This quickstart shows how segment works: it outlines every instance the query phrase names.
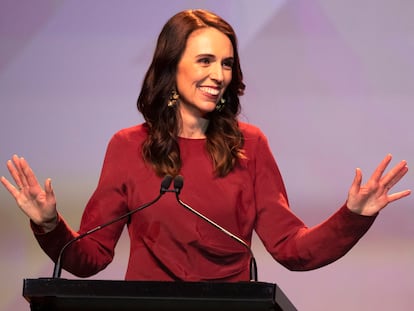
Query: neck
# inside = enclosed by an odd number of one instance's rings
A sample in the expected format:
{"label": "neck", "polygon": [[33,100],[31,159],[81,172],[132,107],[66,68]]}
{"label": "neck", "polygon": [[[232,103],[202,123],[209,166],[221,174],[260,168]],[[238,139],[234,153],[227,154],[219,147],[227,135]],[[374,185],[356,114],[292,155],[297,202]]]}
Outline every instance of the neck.
{"label": "neck", "polygon": [[181,127],[179,131],[179,136],[185,138],[190,138],[197,139],[204,138],[206,137],[205,133],[209,124],[209,120],[205,118],[201,117],[196,117],[190,114],[181,113]]}
{"label": "neck", "polygon": [[185,138],[190,138],[197,139],[204,138],[207,136],[205,135],[208,125],[209,121],[205,119],[199,121],[201,121],[201,122],[194,124],[184,124],[179,132],[179,136]]}

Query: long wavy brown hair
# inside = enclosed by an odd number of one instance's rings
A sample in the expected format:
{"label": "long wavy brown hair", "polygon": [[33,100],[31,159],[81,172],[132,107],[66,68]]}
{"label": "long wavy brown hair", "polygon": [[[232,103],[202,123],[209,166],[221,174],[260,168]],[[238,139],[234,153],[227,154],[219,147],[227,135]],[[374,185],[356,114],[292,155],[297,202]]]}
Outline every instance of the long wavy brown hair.
{"label": "long wavy brown hair", "polygon": [[239,60],[236,35],[232,27],[220,17],[213,13],[205,10],[187,10],[174,15],[164,26],[158,38],[152,62],[145,76],[140,94],[137,101],[138,110],[142,113],[149,134],[142,147],[143,158],[154,167],[156,173],[161,176],[168,174],[175,176],[179,173],[182,166],[178,141],[178,134],[181,120],[176,107],[168,107],[169,97],[176,84],[176,75],[177,67],[186,46],[187,40],[191,33],[200,28],[213,27],[226,35],[230,40],[233,46],[234,60],[232,71],[232,79],[223,96],[226,101],[224,107],[221,111],[215,110],[209,114],[209,125],[206,132],[206,147],[212,159],[216,175],[221,177],[226,175],[236,166],[238,159],[244,158],[243,147],[244,139],[238,125],[237,118],[240,112],[239,96],[243,94],[245,86]]}

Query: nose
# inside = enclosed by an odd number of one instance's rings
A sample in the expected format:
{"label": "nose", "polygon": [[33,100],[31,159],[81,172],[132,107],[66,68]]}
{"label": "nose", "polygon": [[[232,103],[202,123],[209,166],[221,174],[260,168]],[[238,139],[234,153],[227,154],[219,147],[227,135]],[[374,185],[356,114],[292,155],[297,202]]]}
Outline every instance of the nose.
{"label": "nose", "polygon": [[216,82],[217,84],[221,85],[223,82],[224,78],[223,69],[221,65],[222,64],[216,64],[216,65],[211,67],[210,78]]}

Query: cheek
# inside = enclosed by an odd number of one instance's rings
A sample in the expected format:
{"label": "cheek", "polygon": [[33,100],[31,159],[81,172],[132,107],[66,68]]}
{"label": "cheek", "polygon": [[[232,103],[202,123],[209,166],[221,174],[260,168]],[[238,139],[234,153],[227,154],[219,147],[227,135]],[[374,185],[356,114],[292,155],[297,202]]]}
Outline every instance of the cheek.
{"label": "cheek", "polygon": [[195,91],[196,87],[203,83],[208,77],[208,73],[202,70],[197,69],[187,70],[181,70],[176,79],[177,87],[179,93],[187,92],[191,92],[190,93]]}
{"label": "cheek", "polygon": [[183,68],[177,72],[176,80],[177,82],[177,86],[182,88],[186,88],[195,83],[198,79],[199,74],[198,74],[197,70],[189,68]]}

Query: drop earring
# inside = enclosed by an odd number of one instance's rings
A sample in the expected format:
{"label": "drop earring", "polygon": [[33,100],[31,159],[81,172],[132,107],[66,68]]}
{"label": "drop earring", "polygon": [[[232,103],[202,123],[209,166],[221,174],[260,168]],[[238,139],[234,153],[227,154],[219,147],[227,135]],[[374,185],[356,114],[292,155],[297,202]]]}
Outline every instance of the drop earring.
{"label": "drop earring", "polygon": [[174,88],[171,92],[170,97],[169,95],[168,107],[174,107],[176,105],[178,98],[179,100],[179,95],[175,89]]}
{"label": "drop earring", "polygon": [[226,101],[222,96],[219,101],[216,105],[215,109],[220,112],[224,109]]}

